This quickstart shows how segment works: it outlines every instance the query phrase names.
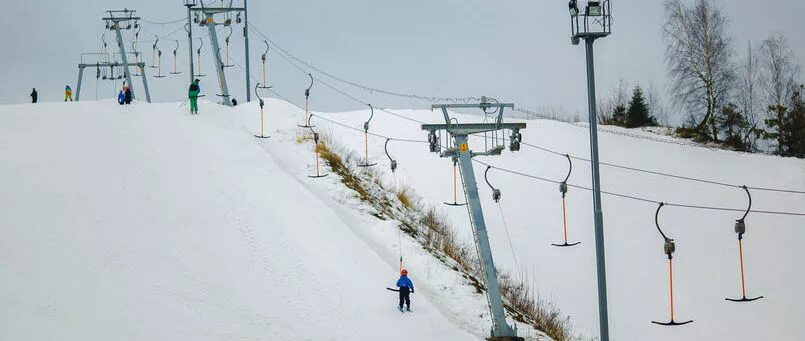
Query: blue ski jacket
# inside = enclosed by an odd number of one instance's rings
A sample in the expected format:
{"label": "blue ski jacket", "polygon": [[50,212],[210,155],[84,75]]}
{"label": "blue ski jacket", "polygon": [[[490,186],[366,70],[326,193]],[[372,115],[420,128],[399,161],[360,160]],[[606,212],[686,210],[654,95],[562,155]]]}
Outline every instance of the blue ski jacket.
{"label": "blue ski jacket", "polygon": [[410,288],[411,291],[414,291],[414,287],[412,282],[406,275],[402,275],[399,279],[396,284],[397,287],[406,287]]}

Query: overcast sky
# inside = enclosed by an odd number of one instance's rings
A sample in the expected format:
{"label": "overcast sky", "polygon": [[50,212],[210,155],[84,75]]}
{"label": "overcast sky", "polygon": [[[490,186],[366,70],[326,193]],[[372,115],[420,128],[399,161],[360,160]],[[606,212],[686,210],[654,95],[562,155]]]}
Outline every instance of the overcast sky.
{"label": "overcast sky", "polygon": [[[460,97],[490,95],[528,109],[565,107],[570,115],[586,118],[586,84],[583,47],[570,45],[567,1],[510,0],[506,1],[452,0],[371,1],[367,0],[250,0],[250,22],[290,52],[335,75],[370,86],[409,93]],[[79,1],[33,0],[4,3],[5,16],[0,23],[3,45],[0,51],[0,103],[20,103],[28,101],[32,86],[37,88],[43,101],[61,100],[65,83],[75,85],[81,52],[100,52],[104,24],[100,19],[105,9],[132,8],[145,19],[157,22],[176,20],[186,15],[182,0],[85,0]],[[620,79],[646,87],[652,83],[666,95],[666,75],[661,27],[664,20],[662,1],[613,0],[613,35],[596,43],[597,82],[599,98],[605,97]],[[800,64],[805,54],[802,20],[805,1],[777,0],[758,1],[740,0],[718,0],[731,20],[730,28],[737,57],[744,56],[748,41],[756,44],[776,30],[787,36]],[[162,38],[159,46],[163,51],[163,73],[171,72],[173,39],[182,39],[178,57],[181,75],[148,79],[154,102],[180,101],[187,95],[187,47],[182,29],[171,36]],[[307,78],[271,51],[269,55],[269,82],[281,94],[296,102],[302,102]],[[311,94],[311,108],[328,111],[362,108],[359,104],[317,84]],[[400,108],[425,108],[429,103],[368,93],[342,84],[334,83],[362,100],[380,106]],[[115,82],[96,82],[94,69],[85,74],[82,99],[107,98],[116,96]],[[217,92],[208,40],[202,58],[203,71],[202,88],[210,96]],[[244,73],[236,67],[226,69],[232,95],[242,102],[245,98]],[[142,23],[141,40],[153,40],[153,34],[164,35],[181,27],[182,23],[163,25]],[[252,31],[252,73],[260,78],[260,55],[265,49],[260,36]],[[233,61],[243,62],[243,40],[236,30],[231,43]],[[150,64],[151,42],[140,42],[140,48]],[[111,33],[106,35],[110,48],[117,48]],[[195,36],[206,36],[199,26],[194,26]],[[134,31],[127,31],[126,39],[131,41]],[[142,89],[136,80],[136,90]]]}

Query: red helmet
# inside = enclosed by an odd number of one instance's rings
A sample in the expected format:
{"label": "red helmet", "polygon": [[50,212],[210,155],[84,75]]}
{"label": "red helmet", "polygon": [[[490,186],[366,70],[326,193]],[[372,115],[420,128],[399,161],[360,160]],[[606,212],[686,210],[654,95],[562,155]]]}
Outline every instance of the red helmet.
{"label": "red helmet", "polygon": [[408,273],[409,272],[405,269],[404,269],[402,270],[401,271],[401,275],[407,275]]}

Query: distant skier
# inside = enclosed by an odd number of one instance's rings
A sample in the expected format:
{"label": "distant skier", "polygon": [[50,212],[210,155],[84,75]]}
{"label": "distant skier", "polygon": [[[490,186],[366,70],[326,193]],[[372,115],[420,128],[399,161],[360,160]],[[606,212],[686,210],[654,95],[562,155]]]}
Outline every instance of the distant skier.
{"label": "distant skier", "polygon": [[396,284],[399,289],[399,308],[402,312],[403,308],[404,303],[407,311],[411,311],[410,306],[410,293],[414,293],[414,287],[412,281],[408,277],[408,271],[404,269],[401,271],[401,275]]}
{"label": "distant skier", "polygon": [[118,102],[120,105],[124,105],[125,103],[125,95],[123,90],[120,90],[117,98]]}
{"label": "distant skier", "polygon": [[38,93],[34,87],[31,94],[30,94],[32,101],[32,103],[37,103],[38,99]]}
{"label": "distant skier", "polygon": [[193,83],[190,85],[188,95],[190,103],[190,110],[191,114],[198,114],[198,99],[200,92],[200,86],[199,84],[200,80],[196,78]]}
{"label": "distant skier", "polygon": [[131,89],[127,86],[125,86],[124,89],[124,96],[125,104],[129,105],[132,101],[132,96]]}
{"label": "distant skier", "polygon": [[71,85],[66,85],[65,90],[65,97],[64,101],[66,102],[69,98],[70,101],[73,101],[72,96],[72,90],[70,86]]}

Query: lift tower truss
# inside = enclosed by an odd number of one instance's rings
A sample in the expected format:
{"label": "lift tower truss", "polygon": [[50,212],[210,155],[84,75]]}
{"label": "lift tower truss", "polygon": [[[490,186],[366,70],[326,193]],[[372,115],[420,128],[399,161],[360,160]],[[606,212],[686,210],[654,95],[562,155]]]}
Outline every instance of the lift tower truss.
{"label": "lift tower truss", "polygon": [[[247,6],[244,0],[244,7],[206,7],[202,1],[200,7],[194,7],[196,2],[190,1],[193,5],[186,5],[189,12],[198,14],[203,17],[197,20],[200,26],[206,26],[209,30],[209,36],[213,51],[213,55],[221,93],[220,96],[224,105],[231,106],[231,97],[226,79],[225,69],[226,65],[221,57],[219,44],[216,29],[217,26],[231,26],[233,23],[230,14],[235,12],[236,16],[235,23],[241,23],[241,14],[247,19]],[[243,33],[245,41],[245,71],[246,93],[247,101],[251,100],[250,85],[250,68],[248,34],[248,22],[244,21]],[[216,16],[223,16],[223,20],[216,21]]]}
{"label": "lift tower truss", "polygon": [[[432,153],[441,150],[440,139],[436,138],[436,133],[444,130],[452,136],[453,144],[440,153],[441,157],[458,160],[471,218],[471,224],[474,231],[476,246],[479,252],[485,282],[487,289],[487,296],[493,322],[490,340],[501,341],[524,340],[517,336],[517,331],[507,324],[503,302],[491,251],[472,163],[472,158],[476,156],[493,156],[500,155],[505,146],[496,146],[483,152],[473,152],[468,145],[468,135],[505,130],[510,130],[512,134],[512,151],[519,149],[520,129],[526,128],[526,123],[503,123],[502,119],[504,108],[514,108],[513,104],[507,103],[488,103],[484,97],[481,104],[443,104],[433,105],[432,109],[441,109],[445,120],[445,124],[423,124],[421,129],[429,131],[429,140]],[[464,124],[454,123],[455,119],[451,119],[448,112],[448,108],[479,108],[485,111],[495,109],[497,117],[494,123],[470,123]]]}
{"label": "lift tower truss", "polygon": [[[105,61],[100,60],[95,63],[84,63],[82,53],[82,59],[78,66],[79,72],[76,88],[76,101],[80,101],[80,96],[84,69],[88,67],[93,67],[99,70],[102,68],[109,68],[113,71],[115,67],[122,67],[124,76],[131,92],[132,99],[136,98],[130,70],[130,66],[134,66],[139,68],[144,90],[146,95],[146,102],[151,102],[150,94],[144,70],[144,62],[129,63],[128,58],[128,54],[125,49],[122,38],[121,29],[130,29],[139,27],[138,20],[141,19],[134,14],[137,11],[125,9],[123,10],[107,10],[108,16],[102,18],[106,23],[106,29],[115,31],[119,50],[118,54],[121,58],[121,62],[109,62],[108,54],[105,50],[106,43],[104,41],[104,52],[96,55],[107,56]],[[135,57],[137,52],[135,51]]]}

